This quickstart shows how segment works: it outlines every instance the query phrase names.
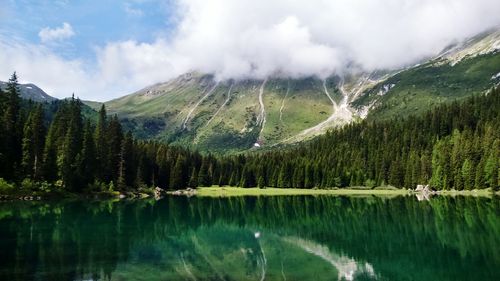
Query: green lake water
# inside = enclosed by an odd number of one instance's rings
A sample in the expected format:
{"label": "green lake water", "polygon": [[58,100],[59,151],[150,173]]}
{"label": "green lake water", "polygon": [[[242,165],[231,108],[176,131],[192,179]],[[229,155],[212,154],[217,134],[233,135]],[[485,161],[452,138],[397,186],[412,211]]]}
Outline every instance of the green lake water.
{"label": "green lake water", "polygon": [[500,280],[500,199],[465,197],[435,197],[428,201],[419,201],[414,197],[383,198],[379,197],[285,196],[279,197],[198,198],[168,197],[161,200],[70,202],[0,202],[0,280],[300,280]]}

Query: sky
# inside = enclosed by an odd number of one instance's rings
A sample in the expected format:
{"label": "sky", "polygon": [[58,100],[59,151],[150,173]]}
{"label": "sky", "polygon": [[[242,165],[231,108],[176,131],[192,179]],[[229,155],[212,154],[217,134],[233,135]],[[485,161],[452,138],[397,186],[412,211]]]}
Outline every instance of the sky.
{"label": "sky", "polygon": [[195,71],[214,74],[217,80],[234,79],[262,79],[270,76],[297,77],[315,76],[323,78],[333,74],[341,75],[348,72],[400,68],[437,54],[447,46],[489,29],[500,27],[500,1],[494,0],[178,0],[0,0],[0,80],[6,80],[16,70],[21,83],[35,83],[49,94],[59,98],[74,95],[86,100],[105,101],[128,94],[155,83],[164,82],[186,72]]}

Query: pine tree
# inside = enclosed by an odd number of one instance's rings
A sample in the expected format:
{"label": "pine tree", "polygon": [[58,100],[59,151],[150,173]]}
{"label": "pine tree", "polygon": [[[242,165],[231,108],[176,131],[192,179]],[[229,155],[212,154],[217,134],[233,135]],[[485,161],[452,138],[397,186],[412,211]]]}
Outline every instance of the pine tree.
{"label": "pine tree", "polygon": [[474,184],[474,188],[477,189],[482,189],[486,188],[486,186],[484,178],[484,159],[483,157],[477,166],[476,169]]}
{"label": "pine tree", "polygon": [[83,131],[81,111],[81,102],[73,97],[69,104],[69,111],[67,112],[69,121],[67,126],[69,126],[62,144],[62,148],[59,152],[58,159],[58,164],[61,178],[65,187],[70,191],[80,192],[84,187],[80,177],[83,176],[78,173],[83,169],[79,166],[81,163],[79,154],[82,148],[83,137],[82,133]]}
{"label": "pine tree", "polygon": [[170,187],[172,189],[181,189],[186,187],[187,186],[186,173],[187,173],[186,168],[186,160],[183,155],[179,155],[176,160],[173,169],[171,178]]}
{"label": "pine tree", "polygon": [[104,169],[106,171],[105,176],[105,180],[108,181],[113,180],[111,181],[117,182],[119,174],[120,162],[122,144],[123,136],[122,128],[117,116],[115,114],[110,121],[107,127],[106,138],[107,143],[106,145],[108,149],[106,157],[107,163]]}
{"label": "pine tree", "polygon": [[288,188],[292,187],[291,185],[292,173],[291,169],[291,165],[288,162],[281,166],[281,167],[278,178],[278,187],[283,188]]}
{"label": "pine tree", "polygon": [[122,142],[121,146],[119,168],[119,172],[117,184],[119,190],[124,190],[132,186],[134,182],[134,178],[135,174],[131,172],[135,169],[133,169],[133,141],[132,136],[129,131]]}
{"label": "pine tree", "polygon": [[255,177],[253,172],[251,168],[247,165],[245,165],[242,172],[239,186],[244,188],[253,187],[255,186]]}
{"label": "pine tree", "polygon": [[239,168],[234,168],[229,179],[228,185],[231,186],[238,186],[239,184],[240,176],[240,172]]}
{"label": "pine tree", "polygon": [[45,142],[45,135],[46,131],[43,118],[44,118],[44,112],[41,104],[39,104],[30,114],[24,127],[24,134],[22,144],[23,155],[22,160],[22,166],[26,176],[28,176],[35,180],[41,179],[42,173],[42,165]]}
{"label": "pine tree", "polygon": [[266,187],[265,185],[265,181],[263,175],[260,175],[258,178],[257,183],[257,187],[261,189],[262,189]]}
{"label": "pine tree", "polygon": [[139,158],[137,162],[136,176],[134,185],[138,188],[142,188],[148,186],[147,179],[147,161],[144,156],[142,152],[138,153]]}
{"label": "pine tree", "polygon": [[109,162],[107,158],[109,151],[107,141],[107,118],[105,105],[103,104],[99,112],[97,124],[94,137],[95,138],[96,154],[96,167],[97,177],[100,181],[104,182],[108,179],[106,171],[108,167],[106,166]]}
{"label": "pine tree", "polygon": [[59,173],[58,174],[57,155],[57,149],[53,135],[51,130],[53,127],[50,128],[49,131],[44,150],[43,161],[42,173],[44,179],[50,182],[54,182],[57,178]]}
{"label": "pine tree", "polygon": [[445,189],[446,185],[444,178],[445,178],[445,172],[446,168],[444,162],[447,161],[447,156],[444,151],[446,150],[444,148],[447,144],[443,141],[438,141],[433,149],[432,158],[432,169],[431,186],[439,190]]}
{"label": "pine tree", "polygon": [[[305,174],[304,183],[304,187],[309,189],[313,187],[314,185],[314,181],[313,176],[314,178],[314,172],[312,169],[311,165],[308,163],[305,168]],[[337,186],[339,185],[334,185]]]}
{"label": "pine tree", "polygon": [[1,165],[2,169],[0,173],[0,177],[10,180],[16,179],[16,172],[20,163],[22,154],[21,145],[22,126],[19,126],[20,98],[20,92],[16,72],[14,72],[9,80],[7,84],[6,93],[5,104],[1,118],[1,122],[3,125],[3,146],[1,149],[4,161]]}
{"label": "pine tree", "polygon": [[82,184],[85,187],[92,183],[94,183],[97,172],[96,170],[97,166],[96,155],[96,151],[93,134],[93,130],[89,120],[87,120],[84,130],[83,143],[82,151],[81,151],[79,159],[80,162],[79,165],[80,170],[78,172],[79,176],[83,179]]}
{"label": "pine tree", "polygon": [[72,125],[67,132],[64,140],[62,149],[58,158],[58,164],[61,178],[66,189],[70,191],[79,191],[78,168],[76,164],[77,155],[80,148],[77,141],[75,136],[76,132],[75,133],[76,128]]}
{"label": "pine tree", "polygon": [[472,171],[472,167],[471,162],[469,159],[466,159],[463,164],[461,170],[461,176],[463,181],[463,185],[464,189],[469,190],[473,189],[473,185],[474,175]]}
{"label": "pine tree", "polygon": [[495,190],[499,189],[498,188],[498,179],[499,159],[495,154],[493,150],[492,151],[489,155],[485,163],[484,170],[484,181],[487,186]]}
{"label": "pine tree", "polygon": [[198,185],[203,187],[207,187],[212,185],[211,182],[209,175],[209,161],[207,157],[204,157],[202,161],[201,167],[200,167],[198,175],[198,182],[197,180]]}
{"label": "pine tree", "polygon": [[189,181],[188,186],[192,188],[196,188],[198,185],[198,174],[196,170],[196,169],[193,168],[192,171]]}
{"label": "pine tree", "polygon": [[389,178],[389,184],[390,184],[396,187],[403,187],[403,173],[401,165],[401,163],[398,158],[397,160],[393,161],[390,167]]}

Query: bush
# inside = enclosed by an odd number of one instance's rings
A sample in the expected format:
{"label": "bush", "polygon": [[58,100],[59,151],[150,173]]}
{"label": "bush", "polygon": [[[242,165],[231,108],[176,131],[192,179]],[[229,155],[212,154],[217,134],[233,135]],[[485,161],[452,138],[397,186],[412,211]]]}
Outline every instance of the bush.
{"label": "bush", "polygon": [[376,185],[376,181],[371,179],[367,179],[365,182],[365,186],[370,188],[373,189]]}
{"label": "bush", "polygon": [[113,182],[112,180],[109,184],[108,190],[109,192],[113,192],[115,189],[115,187]]}
{"label": "bush", "polygon": [[58,190],[63,190],[64,186],[64,184],[62,180],[58,180],[54,183],[54,187]]}
{"label": "bush", "polygon": [[7,182],[2,178],[0,178],[0,193],[4,193],[5,194],[13,192],[15,188],[14,185]]}
{"label": "bush", "polygon": [[154,190],[153,188],[149,188],[145,185],[140,185],[142,186],[138,188],[138,192],[150,195],[152,195],[150,196],[154,195]]}
{"label": "bush", "polygon": [[45,181],[43,182],[41,182],[38,186],[39,190],[45,192],[51,192],[51,191],[53,187],[53,185]]}
{"label": "bush", "polygon": [[21,185],[21,189],[28,191],[34,191],[38,190],[38,186],[37,183],[32,180],[28,178],[26,178],[22,181]]}
{"label": "bush", "polygon": [[87,191],[92,192],[100,192],[107,191],[108,189],[108,185],[100,181],[96,180],[94,182],[88,185],[87,190]]}

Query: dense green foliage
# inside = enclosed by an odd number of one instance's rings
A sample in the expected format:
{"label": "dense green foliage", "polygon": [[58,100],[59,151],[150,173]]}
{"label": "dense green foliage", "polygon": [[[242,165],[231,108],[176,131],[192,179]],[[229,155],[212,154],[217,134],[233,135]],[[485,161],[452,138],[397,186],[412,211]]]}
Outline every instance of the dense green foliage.
{"label": "dense green foliage", "polygon": [[267,152],[216,158],[210,155],[204,155],[181,148],[155,142],[135,140],[130,133],[124,133],[117,117],[108,117],[103,105],[94,124],[82,114],[82,103],[76,99],[59,102],[57,110],[48,123],[43,106],[34,104],[21,108],[17,85],[17,78],[14,74],[5,93],[0,94],[0,115],[2,119],[0,129],[0,178],[28,189],[55,189],[73,192],[93,191],[134,190],[157,186],[168,189],[216,185],[225,185],[246,187],[317,188],[360,186],[372,187],[390,185],[402,188],[413,188],[418,184],[430,183],[434,189],[477,189],[486,188],[499,189],[500,131],[500,89],[494,89],[489,94],[476,96],[465,101],[442,105],[423,115],[385,121],[364,121],[332,131],[306,144]]}

